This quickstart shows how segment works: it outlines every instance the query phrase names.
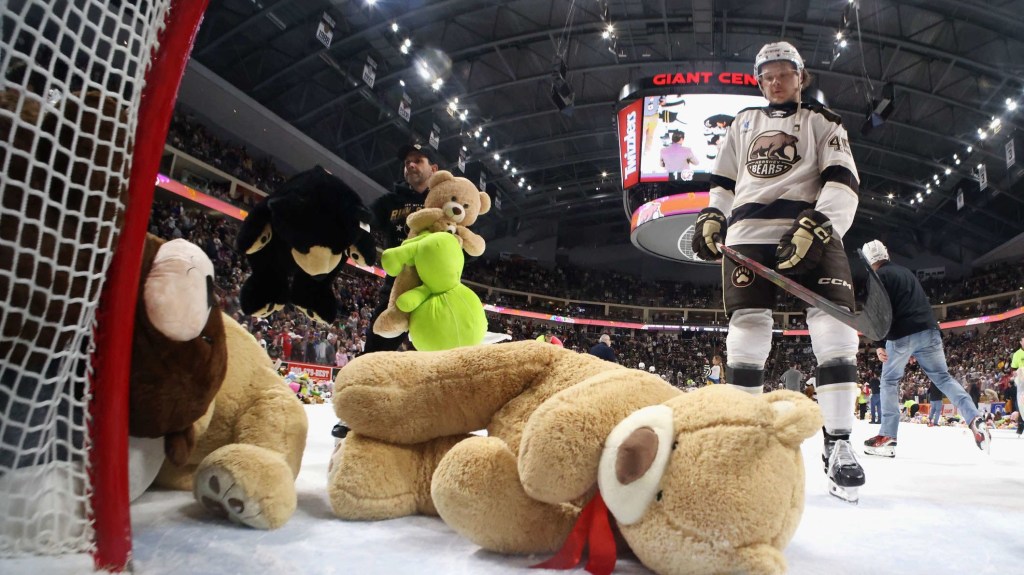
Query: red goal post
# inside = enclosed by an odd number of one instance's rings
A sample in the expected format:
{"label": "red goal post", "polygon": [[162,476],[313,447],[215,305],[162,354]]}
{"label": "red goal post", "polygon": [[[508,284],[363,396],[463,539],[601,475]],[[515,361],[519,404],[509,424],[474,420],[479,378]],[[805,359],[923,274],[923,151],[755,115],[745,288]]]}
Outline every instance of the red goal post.
{"label": "red goal post", "polygon": [[208,0],[5,0],[0,3],[0,189],[0,535],[0,559],[91,552],[96,569],[123,570],[130,560],[131,536],[128,496],[128,381],[140,263],[160,157],[181,78]]}

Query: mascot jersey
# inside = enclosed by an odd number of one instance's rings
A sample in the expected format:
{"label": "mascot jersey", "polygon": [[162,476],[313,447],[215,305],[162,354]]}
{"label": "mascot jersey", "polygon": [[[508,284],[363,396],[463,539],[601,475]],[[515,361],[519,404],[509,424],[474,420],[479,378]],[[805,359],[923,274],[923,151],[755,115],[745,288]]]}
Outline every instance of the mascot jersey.
{"label": "mascot jersey", "polygon": [[712,172],[711,207],[716,207],[730,218],[726,239],[727,245],[750,244],[776,244],[802,210],[814,207],[831,219],[837,236],[842,237],[851,225],[857,207],[858,177],[847,135],[837,115],[817,103],[798,104],[788,103],[760,108],[745,108],[734,119]]}

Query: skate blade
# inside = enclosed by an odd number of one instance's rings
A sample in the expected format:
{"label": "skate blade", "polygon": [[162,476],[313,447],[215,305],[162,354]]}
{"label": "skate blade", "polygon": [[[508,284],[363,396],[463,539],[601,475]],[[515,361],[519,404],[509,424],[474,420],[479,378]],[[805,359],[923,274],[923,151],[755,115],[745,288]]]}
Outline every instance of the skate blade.
{"label": "skate blade", "polygon": [[885,448],[879,449],[866,447],[863,452],[868,455],[895,458],[895,451],[892,447],[887,449]]}
{"label": "skate blade", "polygon": [[858,487],[848,487],[844,488],[834,484],[835,483],[829,483],[829,494],[843,501],[854,505],[858,504],[859,500]]}

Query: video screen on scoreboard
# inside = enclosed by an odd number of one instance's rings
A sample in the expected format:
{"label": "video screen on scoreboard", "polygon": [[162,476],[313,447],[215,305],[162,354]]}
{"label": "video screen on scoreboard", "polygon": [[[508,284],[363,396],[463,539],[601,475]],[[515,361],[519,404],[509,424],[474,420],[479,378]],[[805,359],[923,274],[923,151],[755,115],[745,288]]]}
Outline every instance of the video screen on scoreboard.
{"label": "video screen on scoreboard", "polygon": [[694,179],[695,174],[710,173],[727,131],[737,113],[744,108],[768,105],[762,96],[726,94],[682,94],[643,97],[643,104],[640,169],[639,182],[688,181]]}

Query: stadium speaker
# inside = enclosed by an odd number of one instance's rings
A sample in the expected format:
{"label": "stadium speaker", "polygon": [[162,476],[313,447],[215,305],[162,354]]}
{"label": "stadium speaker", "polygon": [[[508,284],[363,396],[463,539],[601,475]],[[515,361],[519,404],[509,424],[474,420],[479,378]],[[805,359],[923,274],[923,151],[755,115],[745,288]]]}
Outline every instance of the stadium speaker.
{"label": "stadium speaker", "polygon": [[881,99],[873,99],[867,111],[867,118],[862,126],[861,131],[862,135],[867,135],[874,129],[883,125],[894,109],[895,91],[893,84],[888,83],[883,87]]}
{"label": "stadium speaker", "polygon": [[553,82],[550,96],[553,102],[560,111],[567,116],[571,116],[573,111],[574,101],[574,93],[573,88],[569,82],[563,78],[556,77]]}

